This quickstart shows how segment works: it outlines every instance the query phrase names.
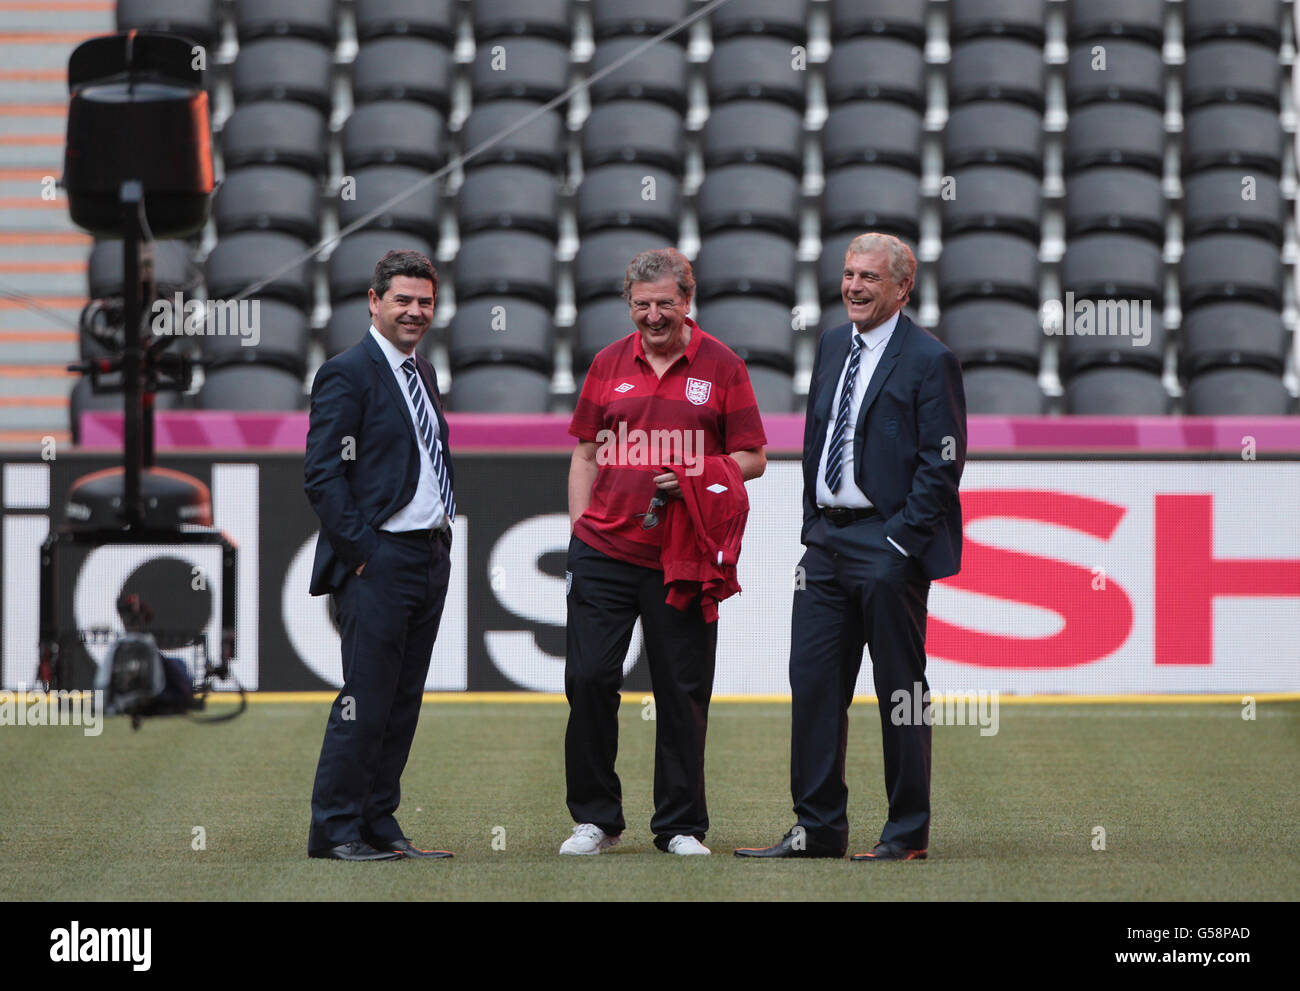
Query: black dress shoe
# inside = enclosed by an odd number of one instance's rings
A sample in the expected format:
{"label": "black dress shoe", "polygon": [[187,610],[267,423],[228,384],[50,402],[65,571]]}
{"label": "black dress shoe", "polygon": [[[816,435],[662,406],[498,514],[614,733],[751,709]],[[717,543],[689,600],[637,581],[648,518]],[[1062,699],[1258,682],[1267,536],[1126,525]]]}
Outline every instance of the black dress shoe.
{"label": "black dress shoe", "polygon": [[747,858],[828,858],[833,859],[843,857],[844,851],[830,847],[811,838],[802,827],[797,826],[792,829],[775,845],[765,848],[743,848],[734,850],[735,856]]}
{"label": "black dress shoe", "polygon": [[869,853],[855,854],[850,859],[855,862],[897,862],[927,859],[927,850],[910,850],[893,843],[881,841]]}
{"label": "black dress shoe", "polygon": [[452,852],[437,850],[428,850],[415,847],[406,837],[389,844],[388,848],[406,858],[417,858],[444,859],[453,857]]}
{"label": "black dress shoe", "polygon": [[401,853],[391,850],[379,850],[361,841],[353,841],[335,847],[317,851],[309,851],[309,857],[316,859],[330,859],[348,861],[384,861],[401,859]]}

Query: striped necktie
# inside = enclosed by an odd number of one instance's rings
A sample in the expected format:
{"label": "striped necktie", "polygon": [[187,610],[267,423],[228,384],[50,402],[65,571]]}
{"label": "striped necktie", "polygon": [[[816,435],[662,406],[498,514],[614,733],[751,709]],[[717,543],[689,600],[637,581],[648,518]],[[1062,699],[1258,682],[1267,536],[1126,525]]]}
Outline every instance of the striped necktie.
{"label": "striped necktie", "polygon": [[858,334],[853,334],[850,354],[827,459],[826,472],[826,482],[831,493],[837,493],[842,481],[842,446],[848,438],[848,431],[852,398],[858,371],[861,351],[861,339]]}
{"label": "striped necktie", "polygon": [[408,390],[415,411],[419,430],[431,459],[438,481],[440,493],[448,524],[454,521],[455,513],[455,506],[450,479],[441,451],[441,444],[435,440],[433,421],[419,385],[419,381],[414,357],[408,357],[401,366],[406,376]]}

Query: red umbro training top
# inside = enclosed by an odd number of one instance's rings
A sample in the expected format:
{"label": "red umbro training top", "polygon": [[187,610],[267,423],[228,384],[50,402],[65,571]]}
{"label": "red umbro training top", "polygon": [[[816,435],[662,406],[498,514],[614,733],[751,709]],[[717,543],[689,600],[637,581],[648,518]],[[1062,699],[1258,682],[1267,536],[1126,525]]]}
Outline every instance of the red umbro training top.
{"label": "red umbro training top", "polygon": [[598,471],[588,509],[575,524],[575,535],[593,548],[616,559],[659,570],[663,525],[646,529],[637,515],[645,513],[657,491],[653,479],[663,465],[694,474],[703,468],[702,457],[764,447],[767,441],[745,364],[727,345],[705,333],[688,317],[691,338],[684,353],[658,378],[646,358],[639,330],[604,348],[592,362],[568,431],[581,440],[597,443]]}

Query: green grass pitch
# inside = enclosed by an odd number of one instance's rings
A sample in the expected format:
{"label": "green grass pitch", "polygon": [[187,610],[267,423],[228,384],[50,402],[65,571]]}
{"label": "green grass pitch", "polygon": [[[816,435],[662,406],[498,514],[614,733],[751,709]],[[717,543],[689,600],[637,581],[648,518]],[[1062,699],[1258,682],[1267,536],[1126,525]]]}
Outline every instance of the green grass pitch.
{"label": "green grass pitch", "polygon": [[[975,726],[935,726],[931,860],[902,865],[867,865],[838,861],[758,862],[735,859],[733,847],[773,843],[793,823],[788,788],[789,706],[777,703],[715,703],[711,712],[707,770],[712,858],[676,858],[654,850],[649,829],[654,724],[635,700],[622,705],[619,765],[628,826],[621,845],[596,858],[560,858],[556,851],[572,826],[565,808],[562,748],[567,706],[561,703],[426,703],[405,778],[399,819],[414,842],[454,850],[454,861],[347,864],[306,858],[310,789],[327,711],[326,704],[259,703],[234,722],[205,727],[181,718],[153,719],[135,733],[124,719],[108,720],[100,737],[85,737],[79,727],[0,727],[0,900],[16,900],[696,900],[1292,900],[1300,893],[1300,808],[1295,771],[1300,748],[1300,702],[1261,703],[1252,721],[1234,704],[1002,704],[998,734],[984,737]],[[849,765],[851,853],[871,848],[884,819],[879,723],[874,704],[859,702],[852,711]],[[195,850],[195,827],[202,827],[206,849]],[[1098,826],[1104,829],[1105,850],[1094,849]]]}

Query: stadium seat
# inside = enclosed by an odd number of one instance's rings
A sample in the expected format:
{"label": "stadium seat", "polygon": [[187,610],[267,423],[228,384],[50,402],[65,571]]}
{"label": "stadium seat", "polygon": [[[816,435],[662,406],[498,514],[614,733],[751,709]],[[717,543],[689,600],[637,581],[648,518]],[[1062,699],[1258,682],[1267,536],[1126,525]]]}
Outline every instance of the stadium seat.
{"label": "stadium seat", "polygon": [[726,344],[747,363],[764,365],[791,374],[794,370],[794,334],[791,310],[775,301],[747,296],[721,296],[711,300],[701,308],[696,320],[704,331]]}
{"label": "stadium seat", "polygon": [[[208,296],[214,299],[227,299],[237,296],[251,286],[269,278],[270,282],[255,293],[260,298],[281,300],[303,309],[309,308],[312,300],[312,264],[309,245],[304,241],[282,233],[264,232],[244,232],[222,237],[206,259],[205,268]],[[285,272],[278,271],[291,263],[291,267]]]}
{"label": "stadium seat", "polygon": [[[844,267],[845,253],[850,240],[862,231],[854,230],[823,238],[822,251],[817,266],[817,273],[819,297],[823,307],[830,306],[843,314],[841,292],[842,278]],[[917,243],[914,239],[890,230],[881,230],[880,233],[889,233],[899,237],[916,255]],[[846,317],[841,316],[828,326],[832,326],[845,322]]]}
{"label": "stadium seat", "polygon": [[199,338],[204,362],[231,359],[236,362],[271,359],[287,369],[295,370],[300,379],[305,373],[307,351],[311,337],[311,330],[307,315],[296,307],[274,299],[256,299],[256,309],[251,312],[256,320],[256,335],[248,337],[232,333],[212,333]]}
{"label": "stadium seat", "polygon": [[392,250],[412,250],[420,252],[432,261],[434,253],[432,245],[423,239],[404,232],[363,230],[346,236],[336,244],[328,260],[329,295],[332,302],[366,294],[371,284],[375,266],[386,253]]}
{"label": "stadium seat", "polygon": [[342,150],[345,170],[350,174],[368,165],[404,165],[433,172],[445,163],[447,155],[444,119],[436,112],[424,104],[405,101],[379,101],[358,107],[348,118],[342,133]]}
{"label": "stadium seat", "polygon": [[1211,105],[1189,112],[1185,117],[1182,169],[1187,173],[1222,166],[1262,171],[1273,177],[1280,177],[1282,161],[1284,136],[1281,122],[1277,114],[1262,108],[1238,103]]}
{"label": "stadium seat", "polygon": [[1132,104],[1098,103],[1079,108],[1071,113],[1065,136],[1065,171],[1069,173],[1102,165],[1121,166],[1144,170],[1158,177],[1162,175],[1165,152],[1165,134],[1162,114],[1151,108]]}
{"label": "stadium seat", "polygon": [[795,412],[795,401],[792,378],[790,374],[779,369],[760,364],[746,367],[758,408],[763,413],[781,414]]}
{"label": "stadium seat", "polygon": [[1061,285],[1063,291],[1073,291],[1077,298],[1138,299],[1162,299],[1164,288],[1164,266],[1161,248],[1149,241],[1123,234],[1097,233],[1069,239],[1061,265]]}
{"label": "stadium seat", "polygon": [[697,204],[700,233],[706,235],[727,228],[749,228],[766,230],[797,241],[799,236],[801,189],[798,179],[784,170],[762,165],[732,165],[709,170],[699,190]]}
{"label": "stadium seat", "polygon": [[945,168],[951,170],[970,165],[1004,165],[1021,169],[1038,176],[1042,176],[1044,143],[1043,122],[1039,114],[1022,106],[992,101],[980,101],[953,108],[944,131]]}
{"label": "stadium seat", "polygon": [[473,364],[502,362],[525,366],[548,374],[552,371],[555,330],[550,310],[526,299],[501,296],[483,296],[459,306],[448,328],[446,339],[450,364],[453,374]]}
{"label": "stadium seat", "polygon": [[230,170],[253,165],[279,165],[300,169],[318,178],[326,173],[329,144],[325,119],[321,112],[305,105],[286,101],[259,101],[240,105],[227,120],[220,134],[220,142],[225,169]]}
{"label": "stadium seat", "polygon": [[425,39],[389,37],[362,43],[352,67],[353,98],[358,105],[384,100],[413,101],[430,105],[445,116],[449,112],[453,72],[452,54],[448,49]]}
{"label": "stadium seat", "polygon": [[1106,41],[1104,48],[1105,69],[1094,68],[1094,63],[1100,56],[1094,54],[1094,45],[1088,44],[1071,47],[1066,74],[1066,98],[1071,109],[1094,103],[1107,101],[1138,104],[1162,111],[1165,103],[1165,70],[1160,50],[1139,42],[1122,39]]}
{"label": "stadium seat", "polygon": [[[625,99],[654,101],[665,105],[683,115],[688,107],[686,85],[688,74],[685,51],[677,45],[653,45],[590,84],[590,95],[593,104]],[[590,71],[593,78],[645,43],[642,38],[617,38],[597,44]]]}
{"label": "stadium seat", "polygon": [[910,240],[919,238],[919,218],[921,211],[920,178],[913,173],[892,167],[860,165],[833,170],[827,176],[822,202],[822,225],[824,233],[886,229]]}
{"label": "stadium seat", "polygon": [[1180,276],[1182,307],[1189,309],[1214,301],[1226,300],[1252,302],[1280,310],[1282,304],[1283,274],[1281,255],[1276,245],[1262,239],[1238,234],[1215,234],[1188,241],[1182,258]]}
{"label": "stadium seat", "polygon": [[1216,367],[1255,367],[1279,376],[1283,373],[1291,339],[1278,311],[1258,304],[1235,302],[1221,302],[1197,307],[1184,315],[1179,356],[1179,371],[1184,378],[1190,378]]}
{"label": "stadium seat", "polygon": [[1072,415],[1117,416],[1161,416],[1170,412],[1170,400],[1159,376],[1141,369],[1128,367],[1104,367],[1085,371],[1071,378],[1065,385],[1065,413]]}
{"label": "stadium seat", "polygon": [[262,100],[290,100],[306,104],[325,114],[330,112],[333,65],[332,54],[329,49],[315,42],[294,38],[268,38],[253,42],[241,48],[234,66],[232,86],[236,103],[241,104]]}
{"label": "stadium seat", "polygon": [[577,194],[576,210],[579,231],[582,235],[608,228],[636,228],[658,233],[668,242],[677,242],[682,210],[680,185],[676,177],[667,172],[640,165],[610,165],[587,171]]}
{"label": "stadium seat", "polygon": [[802,141],[802,114],[788,107],[760,101],[738,101],[714,108],[704,126],[702,138],[702,150],[706,167],[712,168],[733,164],[758,164],[774,166],[798,175],[802,173],[803,160]]}
{"label": "stadium seat", "polygon": [[1280,94],[1283,76],[1276,49],[1245,41],[1214,41],[1194,46],[1188,50],[1183,80],[1183,106],[1186,111],[1217,102],[1239,102],[1259,105],[1274,112],[1280,109]]}
{"label": "stadium seat", "polygon": [[297,411],[308,405],[302,378],[272,362],[236,361],[206,370],[204,383],[197,396],[197,408],[205,410],[235,410],[247,412]]}
{"label": "stadium seat", "polygon": [[951,5],[949,39],[955,43],[978,37],[1012,38],[1022,40],[1041,47],[1045,39],[1046,0],[955,0]]}
{"label": "stadium seat", "polygon": [[473,25],[475,38],[480,42],[498,38],[515,36],[522,37],[549,38],[567,44],[572,36],[570,21],[570,0],[475,0],[473,7]]}
{"label": "stadium seat", "polygon": [[[690,0],[656,0],[656,4],[648,5],[642,0],[593,0],[590,4],[594,38],[598,41],[620,36],[653,36],[678,24],[688,15],[691,5]],[[685,46],[689,38],[689,31],[683,29],[668,39]]]}
{"label": "stadium seat", "polygon": [[1164,39],[1164,0],[1086,0],[1069,4],[1069,36],[1071,44],[1094,40],[1129,39],[1160,47]]}
{"label": "stadium seat", "polygon": [[524,166],[490,165],[468,173],[456,199],[459,229],[462,237],[482,230],[511,229],[534,232],[554,241],[558,234],[557,213],[557,180],[550,172]]}
{"label": "stadium seat", "polygon": [[946,239],[937,267],[940,303],[944,308],[966,299],[992,297],[1019,302],[1035,308],[1039,301],[1039,264],[1037,244],[1012,235],[1000,234],[970,233]]}
{"label": "stadium seat", "polygon": [[1096,367],[1124,366],[1140,368],[1159,376],[1165,361],[1166,336],[1159,303],[1153,301],[1148,309],[1140,303],[1135,314],[1131,301],[1121,301],[1118,309],[1100,306],[1096,310],[1097,318],[1087,327],[1097,332],[1090,334],[1073,333],[1060,336],[1059,372],[1064,379]]}
{"label": "stadium seat", "polygon": [[976,365],[963,369],[962,377],[968,415],[1037,416],[1046,413],[1046,399],[1039,386],[1035,375],[1020,368],[995,365]]}
{"label": "stadium seat", "polygon": [[564,124],[559,114],[553,111],[545,111],[532,118],[528,123],[504,135],[507,130],[537,110],[540,104],[521,100],[497,100],[476,105],[461,129],[462,154],[468,154],[494,138],[502,137],[463,163],[466,170],[493,164],[529,166],[555,173],[561,172],[564,162]]}
{"label": "stadium seat", "polygon": [[1006,365],[1037,372],[1043,336],[1035,308],[1018,304],[993,300],[976,300],[945,308],[935,335],[944,342],[964,366],[969,363]]}
{"label": "stadium seat", "polygon": [[787,307],[794,306],[797,263],[795,243],[779,236],[762,232],[729,231],[704,237],[694,267],[697,284],[696,298],[701,305],[715,297],[732,294],[751,295],[773,299]]}
{"label": "stadium seat", "polygon": [[[155,293],[161,297],[170,297],[178,292],[187,295],[199,286],[201,273],[190,257],[190,248],[187,242],[180,240],[165,240],[153,242]],[[87,266],[88,298],[93,299],[121,296],[123,292],[123,242],[119,240],[97,240],[91,250]]]}
{"label": "stadium seat", "polygon": [[1067,237],[1102,232],[1134,234],[1162,246],[1164,242],[1167,206],[1160,179],[1140,169],[1103,167],[1078,171],[1068,177],[1066,183],[1065,217]]}
{"label": "stadium seat", "polygon": [[240,0],[236,5],[235,18],[238,37],[241,44],[268,36],[296,36],[333,46],[337,38],[336,15],[336,0]]}
{"label": "stadium seat", "polygon": [[953,106],[979,101],[989,100],[1013,102],[1042,114],[1045,98],[1045,67],[1042,48],[1016,39],[984,38],[955,45],[948,68],[949,103]]}
{"label": "stadium seat", "polygon": [[852,100],[886,100],[901,103],[923,113],[926,105],[925,69],[922,51],[910,44],[882,37],[865,37],[843,41],[834,46],[826,71],[827,98],[832,105]]}
{"label": "stadium seat", "polygon": [[454,412],[486,413],[542,413],[550,409],[550,379],[548,375],[531,368],[501,363],[497,364],[482,364],[464,369],[455,375],[448,399],[448,408]]}
{"label": "stadium seat", "polygon": [[457,0],[353,0],[357,39],[361,42],[388,35],[423,37],[449,47],[455,43]]}
{"label": "stadium seat", "polygon": [[836,39],[847,39],[864,35],[900,38],[919,48],[926,43],[925,7],[914,0],[833,0],[831,18],[831,36]]}
{"label": "stadium seat", "polygon": [[553,309],[556,301],[556,276],[555,245],[548,239],[533,233],[510,231],[489,231],[469,236],[463,240],[455,262],[455,284],[458,303],[483,295],[504,295],[519,296],[532,300],[549,309]]}
{"label": "stadium seat", "polygon": [[832,106],[822,131],[823,167],[828,170],[855,164],[887,165],[920,174],[923,124],[921,115],[914,110],[901,105],[883,102],[855,101]]}
{"label": "stadium seat", "polygon": [[1196,376],[1187,383],[1184,396],[1184,413],[1188,415],[1229,416],[1284,416],[1293,412],[1293,401],[1280,378],[1275,374],[1253,368],[1220,368]]}
{"label": "stadium seat", "polygon": [[952,171],[952,195],[940,199],[943,228],[946,236],[980,230],[1013,234],[1034,242],[1040,241],[1042,217],[1041,185],[1038,178],[1018,169],[999,166],[977,166]]}
{"label": "stadium seat", "polygon": [[[1281,247],[1283,239],[1283,220],[1287,210],[1278,181],[1267,175],[1246,176],[1238,169],[1215,169],[1194,174],[1184,179],[1184,237],[1191,238],[1213,233],[1242,233],[1266,239]],[[1252,195],[1248,199],[1245,194],[1249,188]]]}
{"label": "stadium seat", "polygon": [[438,181],[429,181],[429,174],[418,169],[402,166],[372,166],[357,170],[351,178],[351,184],[337,200],[339,228],[346,228],[400,194],[408,194],[402,199],[385,207],[380,214],[367,222],[364,229],[407,232],[436,245],[439,235],[440,200]]}
{"label": "stadium seat", "polygon": [[584,124],[581,135],[582,160],[585,168],[590,169],[605,165],[637,162],[666,171],[680,178],[685,168],[685,128],[681,115],[667,107],[642,101],[618,100],[596,106]]}
{"label": "stadium seat", "polygon": [[801,111],[805,104],[804,81],[806,73],[792,66],[791,46],[787,41],[771,38],[745,36],[732,38],[717,44],[707,65],[708,90],[710,102],[716,105],[735,100],[761,100],[784,104]]}
{"label": "stadium seat", "polygon": [[1222,38],[1251,40],[1270,47],[1276,52],[1280,45],[1283,4],[1278,0],[1235,0],[1230,5],[1214,0],[1187,0],[1184,6],[1184,35],[1186,43],[1192,45],[1208,40]]}
{"label": "stadium seat", "polygon": [[540,38],[503,38],[479,45],[471,75],[474,102],[504,99],[548,101],[565,92],[569,79],[569,48],[564,44]]}
{"label": "stadium seat", "polygon": [[614,231],[603,231],[582,238],[573,268],[576,302],[580,309],[591,300],[601,296],[621,295],[625,273],[633,258],[642,251],[675,246],[658,233],[644,230],[619,229]]}
{"label": "stadium seat", "polygon": [[573,331],[575,371],[589,367],[592,360],[605,347],[635,331],[627,300],[619,295],[605,295],[588,299],[579,308]]}
{"label": "stadium seat", "polygon": [[324,344],[327,359],[333,357],[358,343],[366,332],[372,321],[369,309],[368,295],[362,295],[333,301],[331,315],[324,331]]}
{"label": "stadium seat", "polygon": [[785,39],[796,44],[806,44],[807,30],[808,0],[731,0],[710,14],[712,39],[716,43],[736,36],[755,35]]}
{"label": "stadium seat", "polygon": [[115,5],[117,31],[146,30],[177,34],[190,38],[206,47],[211,47],[219,38],[218,0],[119,0]]}
{"label": "stadium seat", "polygon": [[248,230],[280,231],[311,243],[317,241],[320,233],[321,193],[317,180],[297,170],[280,166],[254,166],[229,172],[215,192],[212,203],[212,215],[220,236]]}

